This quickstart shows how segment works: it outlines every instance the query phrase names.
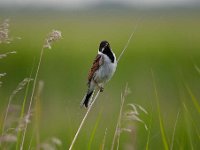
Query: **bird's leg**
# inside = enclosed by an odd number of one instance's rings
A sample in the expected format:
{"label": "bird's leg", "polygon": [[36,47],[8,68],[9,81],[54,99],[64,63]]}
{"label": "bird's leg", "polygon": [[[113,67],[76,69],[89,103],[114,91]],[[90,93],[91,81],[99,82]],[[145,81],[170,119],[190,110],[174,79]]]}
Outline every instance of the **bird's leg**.
{"label": "bird's leg", "polygon": [[101,93],[102,92],[104,91],[104,87],[100,85],[94,80],[94,82],[99,89]]}

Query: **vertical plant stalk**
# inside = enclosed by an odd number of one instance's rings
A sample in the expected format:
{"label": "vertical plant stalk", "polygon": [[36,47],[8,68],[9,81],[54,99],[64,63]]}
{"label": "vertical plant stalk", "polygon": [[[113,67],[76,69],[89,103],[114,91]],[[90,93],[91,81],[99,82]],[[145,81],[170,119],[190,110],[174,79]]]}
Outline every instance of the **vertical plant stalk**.
{"label": "vertical plant stalk", "polygon": [[153,83],[155,95],[157,106],[158,115],[159,119],[159,123],[160,127],[161,137],[163,142],[164,148],[165,150],[169,150],[169,147],[165,131],[163,121],[161,115],[160,107],[158,93],[156,85],[156,83],[154,75],[152,68],[151,70],[153,81]]}
{"label": "vertical plant stalk", "polygon": [[93,139],[94,141],[95,132],[96,134],[96,129],[98,128],[100,120],[101,120],[102,115],[102,111],[100,111],[96,121],[95,124],[95,125],[92,131],[88,145],[88,150],[91,150]]}
{"label": "vertical plant stalk", "polygon": [[[81,129],[90,111],[98,96],[100,91],[98,91],[96,95],[88,109],[83,119],[82,120],[80,125],[76,133],[70,146],[69,150],[72,150],[74,144]],[[124,48],[119,56],[117,60],[117,64],[128,47],[129,44],[131,40],[132,39],[137,27],[137,25],[136,25],[127,42]]]}
{"label": "vertical plant stalk", "polygon": [[[33,99],[35,92],[36,85],[39,71],[40,69],[41,64],[44,51],[44,46],[41,50],[39,61],[36,72],[34,80],[32,92],[30,101],[28,109],[28,115],[30,113],[32,105]],[[23,150],[23,147],[26,134],[27,128],[28,125],[26,123],[25,128],[23,133],[22,142],[20,146],[20,150]]]}
{"label": "vertical plant stalk", "polygon": [[152,107],[153,107],[151,103],[151,113],[151,114],[149,122],[148,131],[147,140],[145,148],[145,150],[149,150],[149,147],[150,137],[152,125],[153,113],[153,108]]}
{"label": "vertical plant stalk", "polygon": [[41,94],[44,86],[44,82],[43,81],[39,81],[37,92],[35,98],[35,104],[36,102],[35,107],[35,131],[36,129],[35,133],[36,135],[35,134],[36,142],[36,146],[37,144],[36,149],[37,150],[41,149],[39,148],[40,142],[40,134],[39,130],[40,126],[39,128],[40,124],[40,120],[41,108],[41,100],[40,102],[41,98]]}
{"label": "vertical plant stalk", "polygon": [[[42,47],[40,55],[38,64],[34,80],[32,92],[30,102],[29,104],[28,111],[27,113],[30,114],[33,100],[35,93],[36,86],[38,78],[38,75],[40,68],[43,56],[44,50],[46,48],[52,49],[51,48],[52,43],[62,38],[61,32],[57,30],[52,30],[52,32],[50,32],[46,39],[45,40],[45,41]],[[23,150],[23,147],[26,134],[28,124],[26,124],[25,127],[23,135],[22,140],[20,147],[20,150]]]}
{"label": "vertical plant stalk", "polygon": [[90,111],[98,96],[100,92],[98,89],[97,95],[96,93],[94,100],[93,98],[93,100],[86,113],[77,131],[71,144],[69,150],[72,150],[74,144],[78,136],[78,134],[79,134],[82,127]]}
{"label": "vertical plant stalk", "polygon": [[107,133],[107,127],[104,134],[103,143],[102,141],[102,146],[101,150],[104,150],[105,149],[105,145]]}
{"label": "vertical plant stalk", "polygon": [[5,115],[3,120],[2,131],[2,136],[4,134],[5,126],[8,114],[8,113],[12,99],[11,95],[9,98],[8,105],[7,106]]}
{"label": "vertical plant stalk", "polygon": [[123,109],[125,98],[125,96],[128,90],[128,84],[126,84],[125,90],[123,96],[121,92],[121,105],[118,119],[114,135],[113,139],[112,144],[111,150],[114,150],[115,142],[117,137],[117,150],[118,150],[119,146],[120,134],[121,130],[120,132],[121,125],[121,121]]}
{"label": "vertical plant stalk", "polygon": [[170,150],[173,150],[174,139],[176,130],[177,124],[179,117],[180,111],[178,111],[175,122],[174,127],[172,138],[171,143]]}
{"label": "vertical plant stalk", "polygon": [[[25,92],[25,94],[22,105],[20,117],[20,122],[22,120],[24,116],[25,108],[26,103],[29,90],[30,82],[28,82]],[[16,149],[20,148],[19,147],[21,137],[22,131],[18,131],[17,136],[17,140]],[[33,71],[34,66],[33,64],[31,72],[29,76],[29,78],[31,78]]]}

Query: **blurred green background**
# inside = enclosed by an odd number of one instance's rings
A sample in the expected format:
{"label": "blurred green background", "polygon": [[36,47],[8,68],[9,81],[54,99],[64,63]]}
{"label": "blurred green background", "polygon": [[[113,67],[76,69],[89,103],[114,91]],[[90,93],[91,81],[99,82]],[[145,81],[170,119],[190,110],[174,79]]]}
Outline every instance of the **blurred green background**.
{"label": "blurred green background", "polygon": [[[125,44],[137,23],[138,25],[133,38],[118,65],[117,71],[112,79],[105,87],[104,92],[100,94],[75,144],[74,149],[88,149],[88,145],[93,129],[98,118],[100,118],[92,144],[91,149],[99,149],[102,143],[106,127],[107,133],[105,148],[110,149],[119,112],[120,104],[120,96],[124,89],[127,82],[132,93],[126,97],[124,111],[130,107],[126,105],[132,103],[136,103],[147,109],[149,115],[140,116],[149,127],[151,125],[149,145],[149,149],[164,149],[160,131],[153,77],[155,81],[158,94],[161,114],[166,132],[167,139],[170,144],[176,118],[179,111],[180,113],[177,123],[174,142],[174,149],[200,149],[200,127],[199,112],[195,107],[186,86],[190,89],[198,102],[200,98],[200,73],[195,65],[200,67],[200,11],[197,9],[180,9],[134,10],[130,9],[126,10],[111,9],[107,8],[102,10],[57,11],[58,10],[32,10],[24,9],[2,10],[0,15],[1,21],[6,18],[10,18],[10,34],[13,38],[12,44],[0,44],[0,52],[2,53],[15,50],[17,53],[0,60],[0,72],[5,72],[8,74],[0,80],[4,83],[0,89],[0,111],[3,117],[8,101],[9,97],[20,81],[29,76],[33,67],[33,78],[38,64],[40,52],[46,37],[53,28],[61,31],[63,38],[54,44],[51,50],[45,49],[40,70],[38,79],[44,81],[44,88],[42,92],[40,100],[39,129],[40,141],[43,142],[50,137],[58,137],[62,142],[61,150],[68,148],[86,110],[80,107],[80,103],[87,89],[87,75],[93,60],[96,56],[99,44],[101,40],[108,40],[114,52],[118,57]],[[134,133],[121,132],[120,149],[145,149],[147,141],[148,133],[145,129],[142,124],[134,122],[130,125],[134,127]],[[12,104],[21,106],[24,98],[24,89],[15,96]],[[35,141],[34,130],[34,119],[32,119],[30,127],[28,131],[29,135],[25,142],[27,148],[32,134]],[[21,37],[20,41],[14,37]],[[184,108],[184,103],[187,107],[188,111]],[[31,91],[30,89],[28,101],[30,98]],[[154,75],[152,78],[152,71]]]}

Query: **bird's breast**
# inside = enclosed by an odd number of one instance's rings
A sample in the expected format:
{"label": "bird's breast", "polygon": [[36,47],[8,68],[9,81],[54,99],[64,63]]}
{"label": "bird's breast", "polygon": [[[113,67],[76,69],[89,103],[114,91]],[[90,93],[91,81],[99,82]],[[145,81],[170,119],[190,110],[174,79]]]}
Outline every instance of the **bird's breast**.
{"label": "bird's breast", "polygon": [[114,73],[116,69],[117,64],[115,63],[117,62],[112,63],[109,61],[104,59],[104,61],[102,65],[96,73],[95,78],[96,81],[100,83],[104,82],[108,82],[106,81],[110,80]]}

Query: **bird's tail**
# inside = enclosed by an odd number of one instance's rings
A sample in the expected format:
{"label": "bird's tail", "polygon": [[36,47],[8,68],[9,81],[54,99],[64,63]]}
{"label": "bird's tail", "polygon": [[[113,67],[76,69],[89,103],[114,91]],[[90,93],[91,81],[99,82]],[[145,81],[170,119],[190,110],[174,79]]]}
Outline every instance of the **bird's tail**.
{"label": "bird's tail", "polygon": [[81,106],[85,106],[87,108],[89,104],[91,99],[94,92],[94,90],[90,91],[88,90],[87,94],[85,95],[81,103]]}

